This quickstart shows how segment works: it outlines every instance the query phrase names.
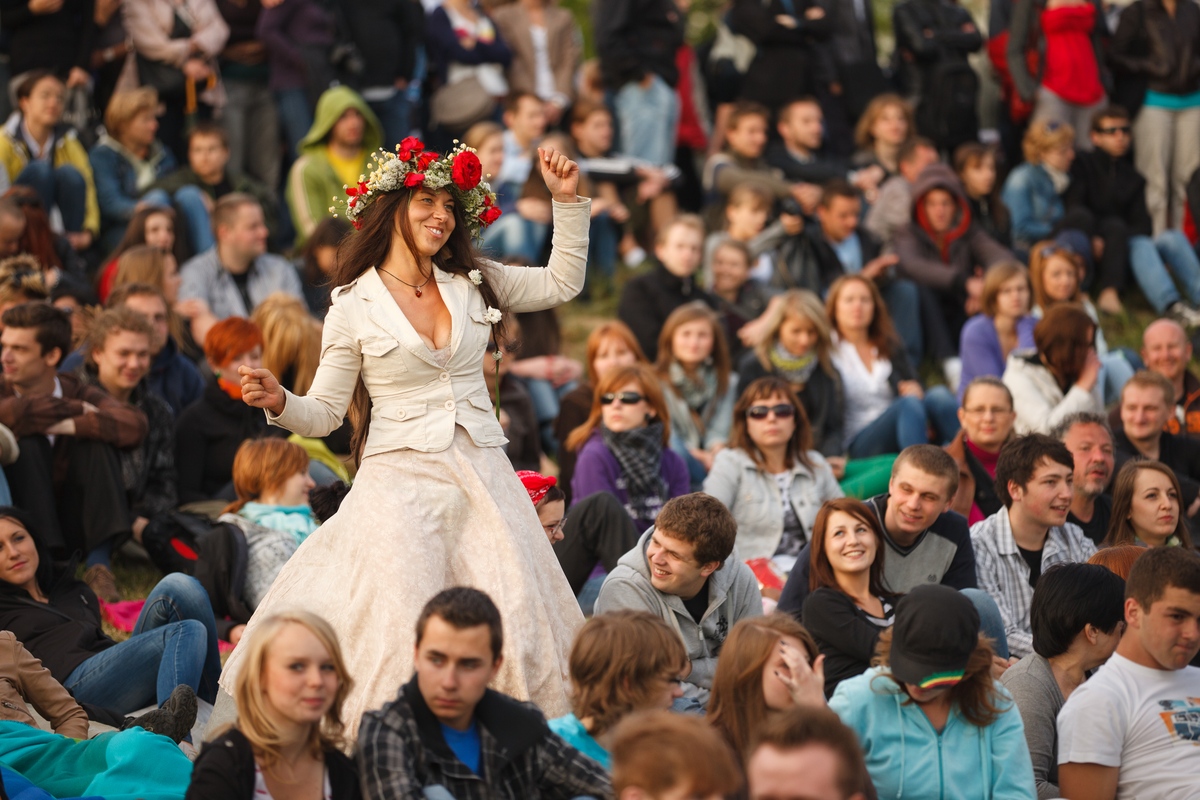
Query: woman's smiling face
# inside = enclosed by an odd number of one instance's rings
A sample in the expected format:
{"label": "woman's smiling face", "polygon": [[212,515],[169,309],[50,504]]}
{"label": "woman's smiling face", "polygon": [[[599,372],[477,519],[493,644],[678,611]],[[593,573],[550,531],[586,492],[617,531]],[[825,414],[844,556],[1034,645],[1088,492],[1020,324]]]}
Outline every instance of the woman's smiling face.
{"label": "woman's smiling face", "polygon": [[431,257],[439,252],[448,240],[456,225],[455,210],[456,203],[449,191],[442,189],[435,191],[420,189],[414,193],[408,207],[408,222],[418,256]]}

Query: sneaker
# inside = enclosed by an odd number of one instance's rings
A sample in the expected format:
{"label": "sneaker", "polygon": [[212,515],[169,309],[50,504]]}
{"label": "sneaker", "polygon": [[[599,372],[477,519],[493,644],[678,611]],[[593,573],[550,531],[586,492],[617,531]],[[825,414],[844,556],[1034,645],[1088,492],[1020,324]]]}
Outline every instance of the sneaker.
{"label": "sneaker", "polygon": [[134,727],[140,727],[148,731],[168,737],[178,744],[186,738],[194,726],[197,714],[197,697],[189,685],[183,684],[177,686],[170,696],[160,707],[137,718],[128,718],[122,730]]}
{"label": "sneaker", "polygon": [[121,597],[116,585],[115,577],[109,567],[102,564],[96,564],[86,570],[83,577],[84,582],[96,595],[100,599],[108,603],[121,602]]}
{"label": "sneaker", "polygon": [[961,379],[963,366],[961,358],[957,357],[948,357],[942,363],[942,370],[948,387],[952,393],[957,393]]}
{"label": "sneaker", "polygon": [[20,450],[18,441],[10,428],[0,424],[0,466],[9,466],[16,462],[20,455]]}
{"label": "sneaker", "polygon": [[1200,327],[1200,310],[1181,301],[1177,301],[1169,306],[1166,310],[1166,315],[1178,322],[1186,328],[1192,329]]}

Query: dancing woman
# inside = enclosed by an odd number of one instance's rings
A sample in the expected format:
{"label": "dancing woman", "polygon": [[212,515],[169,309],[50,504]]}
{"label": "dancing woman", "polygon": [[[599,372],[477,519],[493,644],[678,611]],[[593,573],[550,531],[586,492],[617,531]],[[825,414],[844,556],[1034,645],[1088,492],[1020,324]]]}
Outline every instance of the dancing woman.
{"label": "dancing woman", "polygon": [[[486,591],[502,610],[507,630],[503,667],[492,688],[536,703],[550,718],[566,713],[567,656],[582,615],[525,491],[504,454],[504,439],[479,367],[484,350],[511,313],[548,309],[576,296],[583,284],[587,252],[590,200],[577,197],[578,165],[553,149],[538,150],[542,175],[554,199],[554,241],[548,269],[512,267],[480,259],[471,242],[499,214],[474,152],[462,146],[441,157],[410,136],[392,153],[380,153],[369,179],[350,189],[346,215],[358,229],[340,247],[330,310],[325,321],[321,363],[305,398],[286,391],[268,370],[241,368],[243,397],[247,404],[266,410],[269,422],[305,436],[322,437],[339,426],[347,411],[356,428],[351,446],[360,464],[355,484],[337,513],[298,548],[258,607],[245,634],[250,637],[259,618],[296,607],[326,616],[345,644],[346,664],[357,685],[347,698],[344,716],[349,731],[356,731],[362,712],[383,706],[411,676],[416,620],[424,602],[446,586],[467,585]],[[220,681],[228,692],[242,663],[240,648],[230,658]]]}

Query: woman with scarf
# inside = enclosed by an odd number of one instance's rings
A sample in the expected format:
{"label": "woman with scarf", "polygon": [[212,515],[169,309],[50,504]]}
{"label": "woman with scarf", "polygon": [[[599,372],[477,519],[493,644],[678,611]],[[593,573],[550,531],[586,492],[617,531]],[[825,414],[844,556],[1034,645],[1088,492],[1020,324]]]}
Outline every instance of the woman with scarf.
{"label": "woman with scarf", "polygon": [[732,372],[728,346],[720,317],[703,303],[693,302],[677,308],[666,319],[659,337],[655,369],[663,385],[665,402],[670,414],[670,448],[685,459],[693,487],[698,488],[711,468],[716,453],[726,445],[732,424],[734,403],[737,398],[737,375]]}
{"label": "woman with scarf", "polygon": [[682,458],[668,448],[670,433],[670,414],[656,375],[648,366],[637,364],[615,370],[601,379],[597,386],[591,413],[587,421],[569,436],[566,447],[578,453],[572,488],[574,505],[599,492],[612,493],[622,504],[639,532],[651,527],[663,505],[670,499],[688,493],[690,489],[687,467]]}

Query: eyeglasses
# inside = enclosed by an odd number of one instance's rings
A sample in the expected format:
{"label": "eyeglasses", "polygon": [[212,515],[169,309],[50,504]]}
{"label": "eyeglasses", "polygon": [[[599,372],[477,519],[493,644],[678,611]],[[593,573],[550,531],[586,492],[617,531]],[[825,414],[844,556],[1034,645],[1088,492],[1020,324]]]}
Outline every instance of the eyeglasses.
{"label": "eyeglasses", "polygon": [[963,408],[965,414],[978,417],[989,416],[998,417],[1007,414],[1013,414],[1012,408],[992,407],[977,407],[973,408]]}
{"label": "eyeglasses", "polygon": [[567,518],[565,515],[559,522],[554,525],[543,525],[542,527],[544,531],[548,536],[552,537],[561,532],[564,528]]}
{"label": "eyeglasses", "polygon": [[1096,127],[1095,132],[1100,134],[1107,135],[1122,133],[1128,135],[1131,133],[1131,125],[1119,125],[1121,126],[1101,127]]}
{"label": "eyeglasses", "polygon": [[622,404],[627,405],[634,405],[639,403],[647,398],[639,392],[627,391],[618,393],[609,393],[603,394],[600,398],[601,405],[610,405],[618,401]]}
{"label": "eyeglasses", "polygon": [[773,413],[777,419],[785,419],[792,418],[795,413],[794,407],[790,404],[784,403],[771,406],[759,405],[749,407],[746,412],[746,416],[751,419],[759,420],[766,419],[768,415]]}

